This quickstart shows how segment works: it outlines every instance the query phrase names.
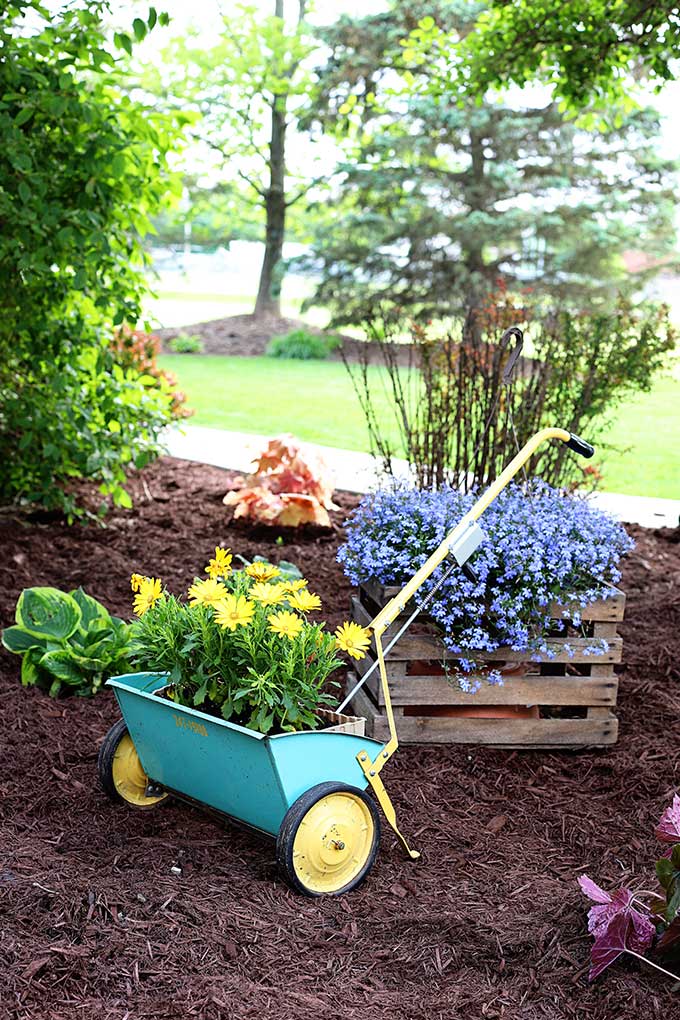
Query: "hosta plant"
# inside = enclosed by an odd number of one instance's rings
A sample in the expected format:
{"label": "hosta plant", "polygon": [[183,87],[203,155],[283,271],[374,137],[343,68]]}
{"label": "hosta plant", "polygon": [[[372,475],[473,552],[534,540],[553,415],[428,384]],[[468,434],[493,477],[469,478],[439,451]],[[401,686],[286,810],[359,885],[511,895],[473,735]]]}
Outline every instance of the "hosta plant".
{"label": "hosta plant", "polygon": [[134,662],[139,669],[168,672],[168,696],[181,705],[191,706],[263,733],[314,729],[319,725],[318,710],[332,707],[336,701],[326,688],[338,686],[327,678],[343,663],[337,654],[341,649],[357,659],[364,655],[369,634],[356,624],[346,623],[332,634],[314,618],[321,608],[321,598],[309,591],[305,578],[292,580],[273,565],[258,559],[239,570],[233,569],[231,551],[218,547],[206,568],[207,580],[196,579],[188,590],[186,601],[168,593],[159,579],[133,575],[134,609],[140,620],[134,625]]}
{"label": "hosta plant", "polygon": [[[582,634],[581,610],[590,602],[608,596],[620,576],[619,561],[633,545],[622,526],[581,498],[564,494],[538,481],[528,487],[510,484],[488,508],[479,522],[487,537],[470,561],[479,579],[471,580],[455,569],[434,595],[427,612],[441,626],[444,645],[459,657],[460,672],[457,678],[463,690],[475,692],[480,686],[480,674],[491,683],[502,684],[500,672],[484,667],[484,654],[506,646],[527,654],[527,659],[555,654],[546,640],[549,634],[564,634],[564,650],[573,655],[568,634]],[[476,493],[463,494],[446,486],[438,490],[420,490],[397,486],[367,495],[346,523],[347,541],[337,556],[350,580],[356,584],[374,577],[384,584],[403,584],[410,578],[475,502]],[[434,572],[417,595],[417,603],[439,583],[450,565],[445,564]],[[607,643],[595,638],[582,653],[595,656],[607,650]],[[553,622],[550,609],[556,602],[564,607],[562,621]]]}
{"label": "hosta plant", "polygon": [[304,448],[289,434],[272,439],[255,463],[256,471],[246,477],[239,476],[232,482],[232,490],[224,498],[224,503],[234,508],[234,517],[271,525],[295,527],[307,523],[330,527],[329,509],[338,509],[332,500],[333,486],[327,469],[319,457]]}
{"label": "hosta plant", "polygon": [[6,628],[2,634],[2,643],[9,651],[22,656],[21,679],[25,686],[37,685],[56,697],[63,690],[80,695],[95,694],[109,676],[128,670],[130,663],[130,626],[110,614],[103,605],[79,588],[69,593],[50,587],[36,587],[23,590],[18,600],[15,613],[16,625]]}
{"label": "hosta plant", "polygon": [[588,913],[588,929],[594,939],[591,956],[590,980],[594,980],[623,954],[629,954],[648,963],[680,982],[680,977],[643,956],[652,948],[666,960],[673,957],[680,961],[680,796],[675,795],[671,805],[665,810],[655,831],[657,838],[666,845],[666,852],[656,863],[656,872],[661,888],[658,893],[621,887],[610,895],[586,875],[579,876],[578,881],[582,891],[595,904]]}

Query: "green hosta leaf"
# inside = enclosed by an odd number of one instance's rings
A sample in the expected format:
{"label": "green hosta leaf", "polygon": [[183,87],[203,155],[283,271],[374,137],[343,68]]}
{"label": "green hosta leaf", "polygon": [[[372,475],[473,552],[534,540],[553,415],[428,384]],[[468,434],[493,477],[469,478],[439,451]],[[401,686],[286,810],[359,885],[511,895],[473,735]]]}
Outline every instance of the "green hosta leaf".
{"label": "green hosta leaf", "polygon": [[40,679],[40,671],[34,649],[29,651],[23,656],[21,667],[21,682],[23,686],[34,686]]}
{"label": "green hosta leaf", "polygon": [[19,598],[16,609],[16,621],[22,628],[35,636],[63,640],[71,636],[80,624],[82,615],[79,606],[71,596],[52,587],[37,587],[23,590]]}
{"label": "green hosta leaf", "polygon": [[104,624],[109,628],[111,624],[111,616],[103,605],[79,587],[69,593],[70,597],[75,601],[81,612],[81,619],[80,626],[83,631],[89,631],[92,625],[96,623]]}
{"label": "green hosta leaf", "polygon": [[21,654],[32,648],[39,648],[44,647],[43,639],[29,633],[19,626],[12,626],[2,631],[2,645],[9,651],[16,654]]}
{"label": "green hosta leaf", "polygon": [[67,683],[72,684],[77,684],[82,683],[84,679],[82,670],[72,653],[66,650],[48,652],[43,655],[40,661],[40,666],[54,676]]}

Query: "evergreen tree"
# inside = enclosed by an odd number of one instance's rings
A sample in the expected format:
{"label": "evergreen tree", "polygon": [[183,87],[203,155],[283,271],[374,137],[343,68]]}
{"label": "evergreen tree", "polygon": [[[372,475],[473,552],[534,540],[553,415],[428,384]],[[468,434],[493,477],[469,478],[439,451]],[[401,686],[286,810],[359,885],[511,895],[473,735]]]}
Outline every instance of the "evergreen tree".
{"label": "evergreen tree", "polygon": [[619,127],[589,135],[563,119],[554,103],[539,109],[518,109],[500,102],[475,103],[454,98],[398,94],[391,69],[399,64],[402,40],[413,18],[430,12],[444,24],[465,23],[466,12],[478,11],[478,4],[421,3],[399,22],[401,6],[396,4],[388,17],[340,21],[326,36],[332,55],[323,77],[327,83],[325,119],[342,128],[356,120],[356,149],[340,169],[337,215],[316,236],[314,259],[322,274],[313,302],[332,306],[336,323],[354,321],[368,315],[378,300],[426,317],[476,306],[502,276],[510,285],[527,286],[561,301],[591,308],[610,306],[626,276],[621,253],[632,246],[656,257],[669,252],[674,242],[672,173],[678,165],[657,155],[658,118],[650,109],[629,113]]}

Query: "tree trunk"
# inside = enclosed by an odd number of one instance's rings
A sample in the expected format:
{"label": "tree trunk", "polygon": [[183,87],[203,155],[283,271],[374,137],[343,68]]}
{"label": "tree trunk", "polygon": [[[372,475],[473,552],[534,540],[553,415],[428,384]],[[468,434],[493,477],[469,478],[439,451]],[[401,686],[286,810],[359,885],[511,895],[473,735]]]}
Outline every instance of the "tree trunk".
{"label": "tree trunk", "polygon": [[[283,264],[282,255],[285,232],[286,205],[285,182],[286,96],[275,96],[271,108],[271,127],[269,169],[269,184],[265,194],[266,227],[265,238],[265,247],[254,313],[256,317],[268,315],[281,315],[280,295],[283,275]],[[275,16],[283,19],[283,0],[275,0]]]}

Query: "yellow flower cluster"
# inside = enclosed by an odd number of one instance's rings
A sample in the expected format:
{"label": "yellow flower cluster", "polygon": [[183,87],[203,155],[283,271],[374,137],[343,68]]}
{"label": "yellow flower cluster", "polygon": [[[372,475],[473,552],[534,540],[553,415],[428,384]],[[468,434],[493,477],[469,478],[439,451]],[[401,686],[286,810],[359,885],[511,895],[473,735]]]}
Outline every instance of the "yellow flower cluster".
{"label": "yellow flower cluster", "polygon": [[231,573],[232,555],[231,551],[222,547],[216,547],[214,556],[209,562],[205,569],[205,571],[211,579],[228,576]]}
{"label": "yellow flower cluster", "polygon": [[[293,641],[304,628],[304,621],[297,613],[304,614],[321,610],[321,601],[318,595],[308,591],[306,579],[270,583],[282,574],[279,568],[259,560],[248,565],[244,572],[253,582],[247,595],[233,595],[219,579],[227,577],[232,571],[232,556],[231,551],[218,546],[205,569],[209,579],[195,581],[188,590],[189,605],[207,605],[213,609],[215,622],[221,627],[234,632],[238,627],[250,625],[255,613],[256,603],[272,607],[288,605],[267,617],[270,632]],[[345,622],[334,633],[336,647],[357,660],[363,658],[370,643],[370,631],[353,622]],[[164,595],[161,580],[134,573],[131,577],[131,588],[135,594],[133,605],[134,613],[141,617]]]}
{"label": "yellow flower cluster", "polygon": [[146,612],[161,598],[163,593],[161,580],[147,577],[137,574],[132,574],[131,579],[131,585],[132,591],[136,593],[133,602],[133,610],[136,615],[140,617]]}

